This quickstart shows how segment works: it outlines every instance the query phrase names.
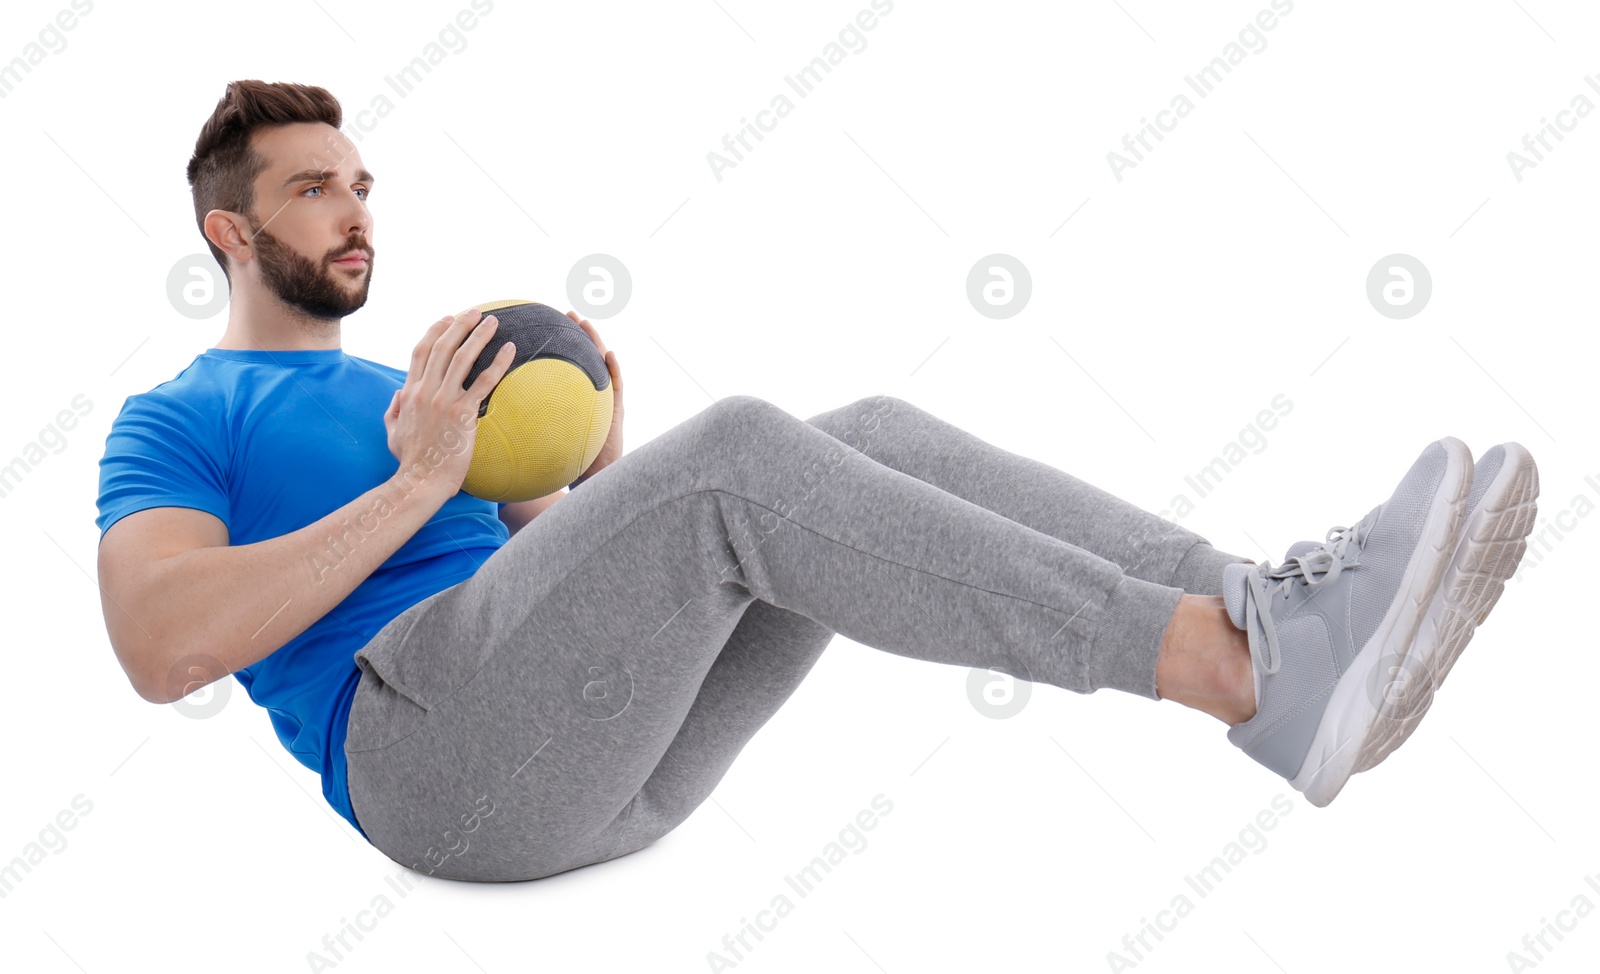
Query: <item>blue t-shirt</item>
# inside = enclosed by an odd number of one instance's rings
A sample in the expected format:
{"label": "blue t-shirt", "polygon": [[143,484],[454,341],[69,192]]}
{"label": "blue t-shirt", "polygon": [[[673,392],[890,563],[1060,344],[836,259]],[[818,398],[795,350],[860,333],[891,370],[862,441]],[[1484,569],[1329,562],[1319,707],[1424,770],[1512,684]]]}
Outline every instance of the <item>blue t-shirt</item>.
{"label": "blue t-shirt", "polygon": [[[333,349],[280,351],[208,348],[173,379],[127,399],[109,431],[100,474],[97,524],[102,534],[123,516],[151,507],[186,507],[212,513],[228,527],[230,545],[248,544],[286,535],[317,521],[392,477],[400,466],[388,447],[384,414],[408,373]],[[385,562],[322,618],[266,658],[233,674],[255,703],[266,709],[281,744],[305,766],[321,774],[324,798],[365,837],[350,808],[344,749],[348,712],[361,674],[352,657],[390,620],[420,600],[469,578],[510,536],[497,514],[502,506],[459,491]],[[323,569],[337,572],[338,547],[331,545]]]}

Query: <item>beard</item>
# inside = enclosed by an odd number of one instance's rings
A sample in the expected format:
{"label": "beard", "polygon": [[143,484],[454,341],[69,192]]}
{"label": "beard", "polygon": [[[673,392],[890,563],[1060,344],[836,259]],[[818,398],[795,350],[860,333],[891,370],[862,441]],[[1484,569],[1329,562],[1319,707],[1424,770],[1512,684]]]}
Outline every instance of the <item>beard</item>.
{"label": "beard", "polygon": [[[257,248],[263,281],[276,297],[289,307],[312,319],[337,320],[363,307],[370,288],[373,258],[369,258],[357,290],[340,278],[349,273],[325,258],[318,264],[290,248],[263,228],[255,225],[252,218],[252,245]],[[338,252],[342,253],[357,248],[373,252],[364,239],[340,246]]]}

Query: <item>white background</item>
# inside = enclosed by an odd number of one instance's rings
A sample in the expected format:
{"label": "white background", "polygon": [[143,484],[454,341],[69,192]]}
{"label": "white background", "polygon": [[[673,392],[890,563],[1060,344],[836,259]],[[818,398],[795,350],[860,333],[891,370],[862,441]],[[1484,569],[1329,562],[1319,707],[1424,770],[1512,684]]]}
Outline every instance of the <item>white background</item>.
{"label": "white background", "polygon": [[[1182,81],[1234,42],[1268,2],[898,3],[806,99],[782,83],[850,25],[867,0],[777,6],[741,1],[494,5],[407,97],[387,86],[468,4],[292,1],[266,5],[96,3],[0,101],[6,361],[0,464],[20,455],[79,393],[93,410],[0,501],[6,615],[0,863],[20,853],[79,795],[93,807],[0,902],[4,968],[31,971],[291,971],[382,894],[393,906],[337,963],[337,971],[697,970],[781,891],[796,907],[738,961],[738,971],[1104,970],[1125,936],[1186,892],[1195,906],[1137,966],[1140,971],[1491,971],[1581,895],[1599,905],[1600,844],[1592,837],[1593,576],[1600,469],[1594,446],[1594,188],[1600,119],[1586,116],[1519,182],[1506,157],[1600,76],[1600,16],[1578,2],[1297,3],[1206,99]],[[137,698],[111,654],[95,587],[97,462],[122,399],[171,378],[221,335],[227,312],[196,322],[167,303],[168,270],[204,249],[183,172],[201,124],[236,77],[325,85],[353,117],[386,93],[393,109],[359,136],[361,160],[378,175],[372,297],[343,329],[347,351],[400,366],[431,321],[480,301],[523,296],[567,308],[566,275],[584,254],[609,253],[630,268],[635,293],[621,313],[593,319],[624,369],[630,449],[730,394],[758,395],[802,418],[880,392],[1159,512],[1281,393],[1294,408],[1183,522],[1225,550],[1262,560],[1368,512],[1431,439],[1524,443],[1539,462],[1543,535],[1408,744],[1320,810],[1227,743],[1222,723],[1172,703],[1038,686],[1020,716],[993,721],[967,702],[964,668],[919,664],[841,638],[686,824],[642,853],[538,882],[489,886],[427,879],[401,898],[385,878],[409,876],[340,821],[241,690],[208,721]],[[1033,298],[1014,318],[989,319],[966,301],[967,271],[997,251],[1030,268]],[[1432,300],[1410,319],[1381,316],[1365,296],[1368,270],[1398,252],[1431,270]],[[803,900],[783,885],[880,793],[894,804],[864,846]],[[1185,884],[1281,794],[1290,804],[1261,847],[1202,900]],[[1181,91],[1195,109],[1119,182],[1106,156]],[[781,91],[795,108],[719,182],[706,156]],[[1600,957],[1600,917],[1569,915],[1538,971],[1591,971]],[[66,3],[23,0],[0,12],[0,60],[23,56]]]}

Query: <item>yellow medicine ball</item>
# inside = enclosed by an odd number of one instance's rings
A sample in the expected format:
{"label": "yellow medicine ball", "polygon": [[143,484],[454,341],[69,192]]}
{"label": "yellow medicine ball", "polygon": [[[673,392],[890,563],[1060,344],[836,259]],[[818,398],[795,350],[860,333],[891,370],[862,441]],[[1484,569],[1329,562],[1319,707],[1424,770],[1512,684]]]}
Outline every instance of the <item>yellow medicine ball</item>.
{"label": "yellow medicine ball", "polygon": [[462,490],[487,501],[511,503],[550,495],[578,478],[596,458],[609,433],[614,403],[609,372],[599,350],[585,332],[567,316],[545,304],[523,300],[505,300],[476,305],[485,317],[493,314],[500,323],[462,384],[468,389],[507,340],[516,344],[512,364],[480,406],[474,450]]}

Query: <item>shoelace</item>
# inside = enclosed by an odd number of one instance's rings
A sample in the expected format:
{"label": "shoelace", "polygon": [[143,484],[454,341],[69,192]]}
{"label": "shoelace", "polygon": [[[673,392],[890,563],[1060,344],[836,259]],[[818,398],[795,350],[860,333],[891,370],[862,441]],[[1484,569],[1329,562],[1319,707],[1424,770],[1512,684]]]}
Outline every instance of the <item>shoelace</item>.
{"label": "shoelace", "polygon": [[1281,592],[1286,598],[1290,589],[1299,582],[1315,589],[1334,581],[1345,568],[1359,566],[1359,554],[1373,523],[1373,518],[1366,518],[1353,527],[1334,526],[1316,549],[1296,556],[1275,569],[1270,562],[1262,562],[1247,574],[1246,618],[1253,614],[1260,623],[1267,647],[1264,655],[1254,627],[1247,627],[1248,645],[1255,667],[1267,675],[1278,671],[1281,661],[1277,637],[1270,610],[1270,600]]}

